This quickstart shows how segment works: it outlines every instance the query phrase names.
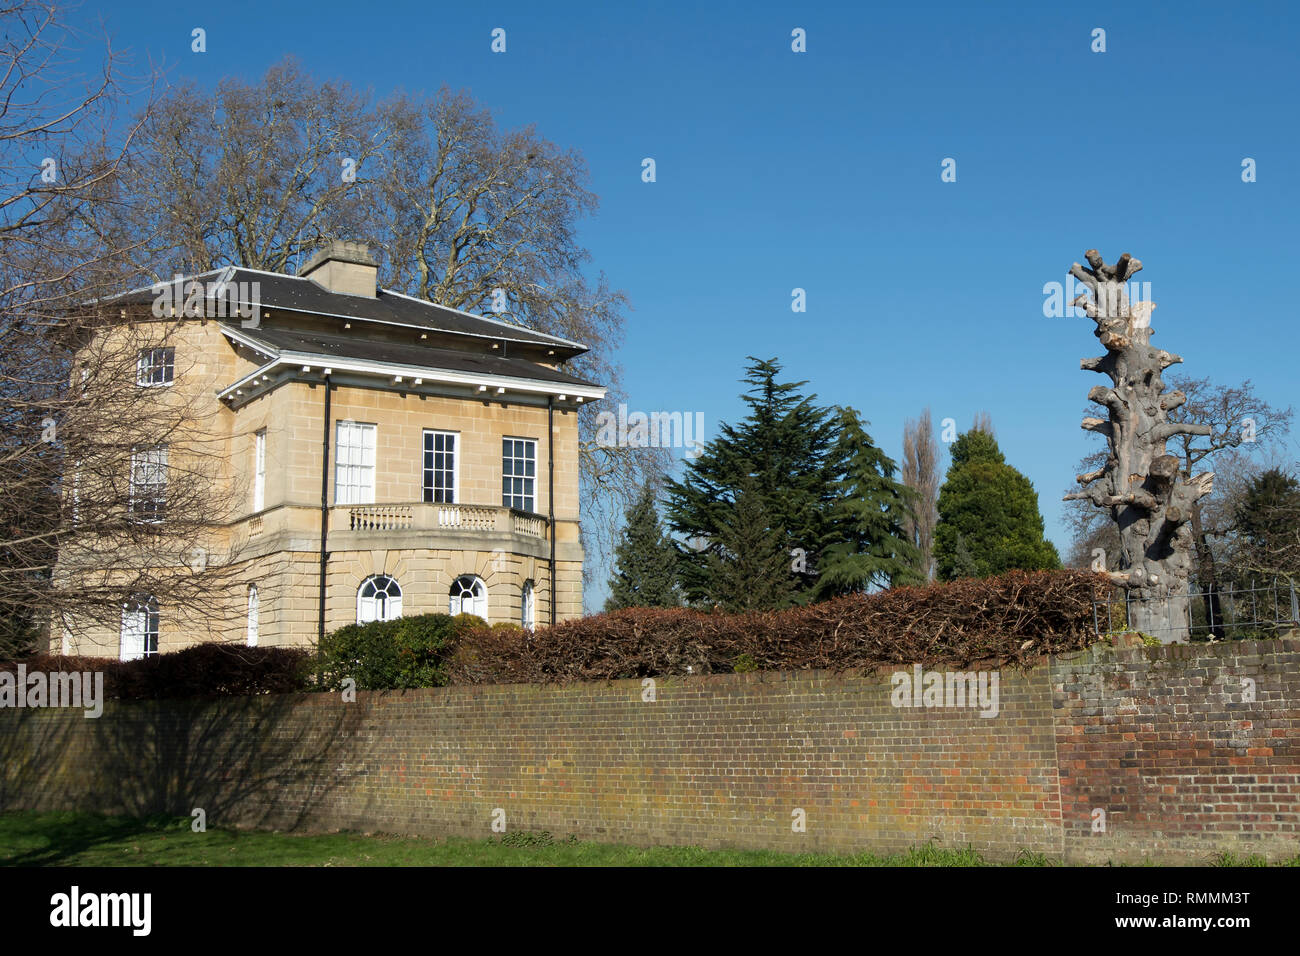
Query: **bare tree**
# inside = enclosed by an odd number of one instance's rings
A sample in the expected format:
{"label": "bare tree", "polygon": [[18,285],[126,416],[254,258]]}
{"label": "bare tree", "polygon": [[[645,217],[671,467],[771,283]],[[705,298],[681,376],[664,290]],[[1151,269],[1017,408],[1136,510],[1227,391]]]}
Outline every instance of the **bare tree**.
{"label": "bare tree", "polygon": [[1087,250],[1088,269],[1075,262],[1069,272],[1090,291],[1074,300],[1096,324],[1096,333],[1107,354],[1081,361],[1081,368],[1109,376],[1114,387],[1097,386],[1088,393],[1089,400],[1108,408],[1109,420],[1085,417],[1081,427],[1105,435],[1109,451],[1104,465],[1076,478],[1087,490],[1071,493],[1065,500],[1082,499],[1110,512],[1120,534],[1119,571],[1108,572],[1111,580],[1135,597],[1130,626],[1159,636],[1164,643],[1188,640],[1188,584],[1192,563],[1193,536],[1190,524],[1194,504],[1213,488],[1213,472],[1183,478],[1178,457],[1165,452],[1166,441],[1183,434],[1208,436],[1213,430],[1207,425],[1169,420],[1167,413],[1187,401],[1183,392],[1165,391],[1162,370],[1183,360],[1178,356],[1150,346],[1152,303],[1129,304],[1123,284],[1143,266],[1125,252],[1114,266],[1106,265],[1096,250]]}
{"label": "bare tree", "polygon": [[[1291,409],[1277,409],[1258,397],[1250,380],[1235,386],[1218,385],[1205,378],[1168,377],[1174,392],[1186,396],[1182,405],[1168,411],[1168,420],[1207,426],[1210,434],[1179,434],[1170,439],[1183,479],[1190,479],[1198,468],[1211,468],[1216,474],[1215,487],[1192,505],[1190,521],[1196,558],[1195,571],[1211,633],[1222,639],[1224,618],[1219,600],[1219,552],[1229,549],[1236,530],[1236,503],[1243,485],[1272,459],[1279,441],[1287,435],[1293,414]],[[1076,567],[1090,566],[1097,551],[1103,551],[1105,569],[1116,570],[1121,549],[1117,527],[1103,511],[1096,510],[1087,499],[1072,500],[1066,514],[1072,525],[1074,542],[1069,563]],[[1106,464],[1107,452],[1101,449],[1081,459],[1079,473],[1092,473]]]}
{"label": "bare tree", "polygon": [[939,467],[940,448],[934,434],[930,409],[926,408],[918,419],[908,419],[904,425],[902,478],[904,484],[916,492],[915,501],[905,521],[905,528],[909,540],[921,552],[921,564],[927,580],[933,581],[935,574],[933,551],[934,532],[938,519],[937,503],[941,478]]}
{"label": "bare tree", "polygon": [[996,437],[990,413],[986,411],[979,411],[974,417],[971,430],[984,432],[990,436]]}
{"label": "bare tree", "polygon": [[152,280],[169,280],[174,272],[197,273],[232,264],[265,271],[289,272],[325,239],[378,239],[371,212],[378,197],[373,181],[365,178],[388,135],[370,98],[342,83],[316,83],[290,57],[269,69],[259,85],[226,78],[211,92],[190,84],[169,90],[140,121],[139,147],[126,157],[115,180],[117,204],[102,212],[112,213],[112,226],[135,241],[134,267]]}
{"label": "bare tree", "polygon": [[[608,405],[622,400],[622,372],[613,355],[622,338],[626,297],[599,275],[588,277],[589,254],[577,239],[577,226],[597,205],[582,156],[545,140],[533,126],[506,131],[467,94],[442,90],[436,97],[394,96],[377,104],[342,83],[319,83],[287,59],[252,86],[227,79],[212,94],[187,86],[162,99],[144,129],[144,146],[115,183],[124,213],[114,225],[130,236],[159,235],[136,263],[154,279],[229,263],[288,273],[319,243],[328,239],[365,239],[378,254],[384,286],[440,304],[493,317],[587,344],[592,350],[571,362],[572,371],[608,386]],[[578,412],[585,540],[606,554],[619,519],[643,483],[664,472],[671,458],[665,449],[609,447],[596,442],[596,404]]]}
{"label": "bare tree", "polygon": [[132,147],[139,126],[130,126],[111,140],[114,112],[127,96],[118,55],[108,47],[100,73],[87,77],[73,72],[64,60],[75,37],[52,4],[25,1],[2,10],[3,38],[0,42],[0,204],[0,607],[5,655],[29,651],[50,627],[120,622],[124,602],[140,591],[199,612],[212,595],[221,560],[202,561],[213,574],[194,574],[196,525],[221,521],[220,499],[206,492],[221,459],[203,448],[186,449],[186,436],[198,423],[179,395],[168,405],[138,385],[143,348],[165,347],[169,331],[161,325],[131,326],[104,297],[129,272],[130,249],[116,244],[99,228],[112,181]]}
{"label": "bare tree", "polygon": [[[239,511],[230,471],[228,438],[219,427],[219,407],[213,396],[217,384],[193,357],[178,367],[176,356],[194,355],[195,349],[178,346],[191,319],[125,321],[109,300],[63,318],[59,338],[72,367],[68,385],[49,392],[45,401],[55,449],[46,471],[25,459],[6,495],[19,495],[49,486],[59,489],[41,533],[10,541],[13,548],[58,555],[48,572],[51,586],[27,599],[39,599],[57,629],[77,636],[96,626],[117,635],[124,604],[146,597],[166,608],[170,625],[207,640],[228,638],[238,614],[242,542],[233,539],[229,527]],[[154,387],[167,379],[173,386]]]}
{"label": "bare tree", "polygon": [[[378,161],[383,230],[394,285],[418,297],[466,311],[484,313],[592,346],[591,351],[571,361],[574,372],[609,386],[606,407],[623,400],[622,371],[612,357],[623,336],[625,294],[610,289],[602,273],[590,282],[584,273],[591,256],[576,240],[577,221],[596,210],[597,198],[588,188],[588,171],[581,155],[542,138],[534,127],[500,131],[492,115],[464,93],[443,89],[433,101],[398,98],[380,108],[392,140]],[[642,485],[664,474],[671,458],[665,449],[612,446],[596,441],[597,406],[586,406],[579,412],[580,478],[584,501],[584,538],[602,554],[608,553],[617,524]]]}
{"label": "bare tree", "polygon": [[[1293,414],[1290,408],[1278,410],[1259,398],[1249,380],[1237,386],[1215,386],[1207,378],[1171,377],[1171,385],[1186,396],[1186,401],[1169,415],[1170,421],[1196,423],[1210,427],[1209,435],[1181,433],[1173,438],[1174,452],[1180,459],[1181,474],[1188,479],[1197,467],[1214,465],[1219,453],[1229,449],[1259,449],[1284,436],[1289,429]],[[1201,500],[1192,504],[1190,521],[1195,549],[1197,585],[1202,594],[1211,633],[1217,640],[1225,637],[1219,590],[1219,571],[1211,543],[1212,537],[1230,534],[1235,523],[1231,515],[1219,512],[1215,522],[1207,522]]]}

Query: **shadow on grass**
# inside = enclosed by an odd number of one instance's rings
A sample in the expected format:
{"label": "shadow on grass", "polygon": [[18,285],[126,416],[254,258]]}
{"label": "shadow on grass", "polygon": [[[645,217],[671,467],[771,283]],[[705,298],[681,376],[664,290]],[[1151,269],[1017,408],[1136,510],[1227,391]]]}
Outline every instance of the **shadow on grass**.
{"label": "shadow on grass", "polygon": [[[31,862],[86,849],[130,834],[183,825],[195,809],[203,810],[207,826],[296,829],[309,820],[340,786],[367,770],[356,729],[368,720],[369,705],[310,695],[269,695],[260,697],[205,700],[109,701],[101,718],[87,721],[80,711],[27,710],[0,714],[0,811],[40,811],[57,814],[38,827],[50,848],[32,851]],[[103,815],[96,824],[69,811]]]}
{"label": "shadow on grass", "polygon": [[72,812],[44,814],[33,811],[8,814],[0,820],[0,841],[7,842],[19,835],[23,841],[40,844],[29,849],[10,852],[0,845],[0,866],[15,867],[60,866],[92,849],[109,844],[181,828],[186,823],[169,816],[159,815],[143,818]]}

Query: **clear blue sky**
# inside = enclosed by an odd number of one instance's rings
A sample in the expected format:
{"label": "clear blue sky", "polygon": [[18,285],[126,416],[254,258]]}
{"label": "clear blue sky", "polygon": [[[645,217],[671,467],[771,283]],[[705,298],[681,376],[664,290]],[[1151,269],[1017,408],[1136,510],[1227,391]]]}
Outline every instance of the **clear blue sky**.
{"label": "clear blue sky", "polygon": [[[781,357],[791,378],[808,379],[823,401],[858,406],[884,450],[900,459],[902,422],[926,407],[966,429],[976,411],[989,410],[1004,452],[1037,488],[1050,538],[1067,549],[1060,497],[1093,438],[1077,426],[1095,375],[1078,370],[1078,358],[1099,353],[1088,319],[1044,318],[1042,289],[1094,246],[1111,262],[1124,250],[1142,259],[1155,303],[1155,343],[1185,356],[1181,371],[1229,383],[1252,378],[1263,398],[1280,406],[1294,402],[1297,335],[1292,280],[1300,256],[1299,3],[992,3],[862,4],[512,3],[472,4],[313,2],[158,3],[87,0],[82,14],[101,16],[117,42],[208,85],[231,73],[252,80],[288,52],[320,78],[343,78],[376,94],[466,87],[507,126],[535,123],[546,137],[585,154],[602,208],[580,231],[595,263],[634,305],[621,355],[632,409],[704,411],[707,433],[742,414],[738,381],[747,354]],[[208,53],[190,53],[190,30],[206,28]],[[794,315],[789,302],[795,286],[807,290],[807,313]],[[507,30],[507,53],[490,52],[490,31]],[[791,52],[791,30],[807,30],[807,53]],[[957,161],[957,182],[940,182],[941,160]],[[657,183],[641,182],[642,158],[657,162]],[[1244,157],[1256,159],[1258,182],[1241,182]],[[1106,53],[1090,51],[1095,27],[1106,29]]]}

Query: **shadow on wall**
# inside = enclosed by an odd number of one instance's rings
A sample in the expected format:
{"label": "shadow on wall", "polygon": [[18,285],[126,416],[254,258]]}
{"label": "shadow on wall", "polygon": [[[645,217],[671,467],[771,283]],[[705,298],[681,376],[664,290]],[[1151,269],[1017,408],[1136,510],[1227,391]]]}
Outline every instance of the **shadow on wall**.
{"label": "shadow on wall", "polygon": [[366,771],[363,760],[351,761],[355,727],[365,719],[368,705],[310,706],[312,720],[303,720],[303,698],[297,694],[240,699],[109,702],[102,717],[93,721],[89,733],[71,722],[84,720],[81,711],[32,711],[10,714],[9,732],[0,734],[0,810],[81,810],[142,817],[163,815],[189,817],[196,808],[205,811],[207,825],[294,829],[321,810],[337,787]]}
{"label": "shadow on wall", "polygon": [[77,802],[68,796],[72,791],[64,785],[68,779],[63,768],[77,765],[74,750],[81,731],[69,718],[83,719],[81,711],[54,713],[26,710],[8,712],[0,733],[0,810],[39,809],[77,809]]}

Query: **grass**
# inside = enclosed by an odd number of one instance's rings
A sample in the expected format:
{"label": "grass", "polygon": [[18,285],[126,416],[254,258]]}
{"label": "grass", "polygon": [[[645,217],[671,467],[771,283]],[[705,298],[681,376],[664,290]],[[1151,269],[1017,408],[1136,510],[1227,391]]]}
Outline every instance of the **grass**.
{"label": "grass", "polygon": [[[973,849],[944,849],[931,844],[890,855],[795,854],[760,850],[708,850],[698,847],[636,847],[557,838],[546,832],[515,832],[488,839],[422,839],[342,833],[303,835],[262,831],[210,829],[202,833],[192,832],[189,818],[154,817],[143,819],[85,813],[0,813],[0,866],[676,866],[889,866],[930,867],[995,865]],[[1013,865],[1044,866],[1056,862],[1042,855],[1022,852]]]}
{"label": "grass", "polygon": [[[1061,865],[1059,860],[1023,849],[1009,864],[991,861],[972,848],[944,848],[931,843],[893,854],[797,854],[763,850],[707,849],[693,846],[644,848],[555,837],[548,832],[517,831],[482,840],[452,838],[440,840],[351,833],[295,834],[268,831],[211,829],[201,833],[192,832],[190,818],[155,817],[139,818],[76,812],[0,812],[0,866],[552,866],[802,866],[953,867],[1014,866],[1044,867]],[[1224,851],[1205,862],[1218,867],[1260,867],[1272,865],[1259,855],[1239,856]],[[1300,855],[1280,864],[1300,867]]]}

